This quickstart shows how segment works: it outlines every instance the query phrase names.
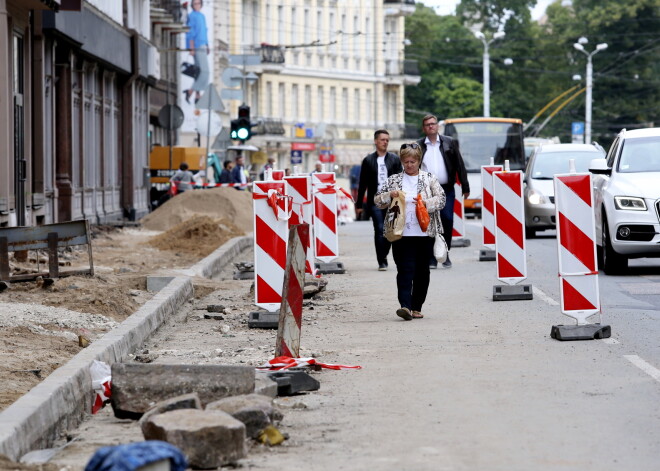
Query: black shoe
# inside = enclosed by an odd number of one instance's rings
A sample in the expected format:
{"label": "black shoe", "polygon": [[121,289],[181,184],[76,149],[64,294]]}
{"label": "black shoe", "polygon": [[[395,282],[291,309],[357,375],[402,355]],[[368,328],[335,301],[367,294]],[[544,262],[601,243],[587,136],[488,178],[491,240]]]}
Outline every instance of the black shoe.
{"label": "black shoe", "polygon": [[388,264],[386,263],[380,263],[378,269],[378,271],[386,271],[388,267]]}
{"label": "black shoe", "polygon": [[437,269],[437,262],[435,263],[429,263],[429,268],[432,269]]}
{"label": "black shoe", "polygon": [[442,263],[442,267],[445,268],[450,268],[452,267],[452,263],[447,255],[447,259]]}
{"label": "black shoe", "polygon": [[403,307],[402,307],[396,311],[396,314],[403,319],[407,321],[412,320],[413,318],[410,309]]}

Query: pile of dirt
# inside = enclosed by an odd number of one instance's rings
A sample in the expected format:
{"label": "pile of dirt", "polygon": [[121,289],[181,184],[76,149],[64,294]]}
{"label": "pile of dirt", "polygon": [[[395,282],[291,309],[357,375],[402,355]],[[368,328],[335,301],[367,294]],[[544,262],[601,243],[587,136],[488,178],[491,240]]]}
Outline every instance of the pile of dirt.
{"label": "pile of dirt", "polygon": [[159,231],[166,231],[181,223],[195,216],[207,216],[213,219],[224,219],[229,220],[244,233],[253,232],[252,192],[244,191],[238,191],[234,188],[224,187],[205,190],[187,191],[172,198],[140,221],[145,229]]}
{"label": "pile of dirt", "polygon": [[209,255],[216,249],[232,238],[244,235],[244,231],[240,230],[229,220],[225,218],[215,220],[208,216],[195,215],[163,233],[153,237],[149,241],[149,245],[160,250],[166,250],[202,258]]}

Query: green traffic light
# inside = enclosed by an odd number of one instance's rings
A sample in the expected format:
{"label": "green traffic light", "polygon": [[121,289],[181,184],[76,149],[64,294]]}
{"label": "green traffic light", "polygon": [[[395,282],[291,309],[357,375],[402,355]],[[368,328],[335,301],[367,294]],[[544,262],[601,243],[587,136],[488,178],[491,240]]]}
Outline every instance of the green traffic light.
{"label": "green traffic light", "polygon": [[246,128],[239,128],[237,132],[237,138],[243,140],[247,139],[249,136],[249,130]]}

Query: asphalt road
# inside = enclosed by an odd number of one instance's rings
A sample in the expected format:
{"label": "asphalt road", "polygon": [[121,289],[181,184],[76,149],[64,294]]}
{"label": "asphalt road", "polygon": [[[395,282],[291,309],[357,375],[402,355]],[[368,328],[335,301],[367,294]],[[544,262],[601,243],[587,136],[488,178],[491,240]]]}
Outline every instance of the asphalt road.
{"label": "asphalt road", "polygon": [[[477,221],[467,223],[471,247],[452,249],[453,269],[433,270],[424,319],[405,322],[396,316],[395,272],[391,258],[389,271],[377,272],[370,223],[355,223],[340,227],[342,260],[349,273],[329,276],[330,301],[314,310],[314,321],[303,324],[302,355],[317,352],[321,361],[363,366],[361,370],[317,372],[322,390],[296,399],[307,408],[286,410],[281,429],[291,437],[283,446],[267,450],[254,450],[242,463],[245,469],[368,470],[656,470],[660,468],[660,278],[660,263],[636,262],[630,277],[600,277],[604,323],[612,325],[613,339],[562,343],[550,338],[551,325],[571,322],[560,311],[555,238],[546,233],[528,242],[528,281],[534,288],[534,301],[492,302],[492,288],[496,283],[494,262],[478,262],[480,243]],[[83,426],[84,434],[101,437],[114,420],[107,415]],[[197,336],[195,348],[204,348],[205,337]]]}

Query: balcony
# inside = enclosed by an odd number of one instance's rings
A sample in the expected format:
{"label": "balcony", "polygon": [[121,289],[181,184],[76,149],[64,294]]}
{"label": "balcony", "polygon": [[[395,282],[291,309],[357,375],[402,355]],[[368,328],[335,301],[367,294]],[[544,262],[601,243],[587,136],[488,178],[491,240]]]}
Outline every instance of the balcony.
{"label": "balcony", "polygon": [[384,0],[384,4],[385,10],[384,9],[385,16],[407,16],[413,14],[415,10],[415,0]]}
{"label": "balcony", "polygon": [[262,118],[257,121],[257,125],[252,127],[253,134],[258,135],[284,135],[285,131],[282,120],[278,118]]}
{"label": "balcony", "polygon": [[401,61],[397,60],[385,60],[385,75],[389,84],[417,85],[421,80],[418,64],[418,61],[414,60],[405,60]]}

